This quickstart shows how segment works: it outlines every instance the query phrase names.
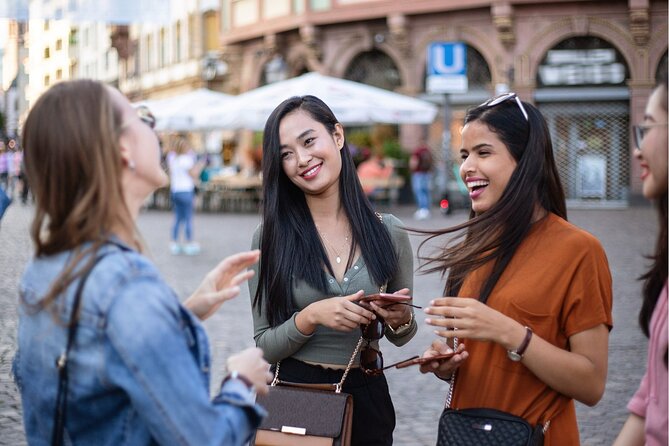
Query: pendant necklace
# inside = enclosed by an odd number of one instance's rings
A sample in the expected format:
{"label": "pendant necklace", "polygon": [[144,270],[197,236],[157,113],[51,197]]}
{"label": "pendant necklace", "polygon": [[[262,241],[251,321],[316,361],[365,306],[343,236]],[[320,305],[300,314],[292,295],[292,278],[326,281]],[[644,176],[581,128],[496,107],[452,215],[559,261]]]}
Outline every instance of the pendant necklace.
{"label": "pendant necklace", "polygon": [[[321,238],[329,248],[333,251],[336,256],[335,260],[337,264],[341,264],[342,260],[341,256],[340,251],[335,248],[333,244],[329,241],[325,234],[320,229],[318,226],[316,226],[318,231]],[[343,250],[347,247],[349,247],[349,233],[345,237],[345,241],[341,248]]]}

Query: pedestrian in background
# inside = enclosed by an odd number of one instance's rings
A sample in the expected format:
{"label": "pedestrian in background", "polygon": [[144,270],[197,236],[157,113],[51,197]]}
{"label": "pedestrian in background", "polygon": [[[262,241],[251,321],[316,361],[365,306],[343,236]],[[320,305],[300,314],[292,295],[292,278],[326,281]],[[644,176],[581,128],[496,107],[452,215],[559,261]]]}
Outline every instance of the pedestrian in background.
{"label": "pedestrian in background", "polygon": [[[313,95],[289,98],[274,109],[265,126],[263,144],[263,206],[262,225],[255,232],[252,245],[262,251],[258,274],[248,282],[253,306],[254,338],[270,363],[280,363],[279,378],[284,381],[303,383],[338,383],[352,359],[353,366],[343,385],[343,391],[353,396],[352,445],[390,445],[395,424],[395,414],[386,379],[382,371],[383,363],[377,340],[384,335],[396,346],[402,346],[414,336],[417,327],[411,307],[399,304],[386,310],[372,303],[371,312],[357,304],[363,295],[384,292],[407,294],[413,285],[413,252],[401,222],[390,214],[377,215],[363,192],[346,142],[343,128],[327,105]],[[374,336],[361,337],[360,324],[373,327]],[[377,314],[385,323],[375,321]]]}
{"label": "pedestrian in background", "polygon": [[388,189],[379,185],[387,181],[392,177],[394,169],[393,164],[384,158],[381,146],[375,146],[372,150],[369,158],[358,165],[357,170],[358,177],[362,183],[362,188],[368,199],[373,202],[383,197],[383,193]]}
{"label": "pedestrian in background", "polygon": [[[200,245],[193,240],[193,219],[196,183],[204,167],[204,162],[198,162],[195,154],[191,149],[187,139],[180,135],[174,138],[171,152],[167,157],[170,179],[171,200],[175,217],[171,235],[170,252],[175,255],[179,254],[196,255],[200,253]],[[184,243],[180,243],[179,231],[183,226]]]}
{"label": "pedestrian in background", "polygon": [[199,320],[207,318],[227,300],[239,294],[239,286],[253,274],[243,270],[258,260],[259,252],[246,252],[229,257],[214,268],[183,306],[152,263],[141,254],[142,248],[136,229],[136,218],[145,199],[168,180],[161,167],[157,135],[152,130],[155,120],[144,109],[140,116],[119,91],[96,81],[82,80],[58,83],[42,95],[33,106],[23,128],[23,143],[26,153],[26,168],[36,201],[36,212],[31,231],[36,251],[21,280],[17,354],[12,365],[21,396],[25,428],[28,444],[62,444],[65,437],[75,445],[142,444],[246,445],[265,412],[256,404],[254,391],[267,392],[268,368],[260,350],[254,347],[227,359],[229,374],[213,401],[209,395],[210,352],[206,334]]}
{"label": "pedestrian in background", "polygon": [[[450,408],[487,408],[500,410],[523,418],[533,426],[546,426],[545,445],[579,445],[579,435],[573,399],[592,406],[602,398],[606,381],[609,331],[612,326],[612,281],[602,244],[591,235],[567,222],[565,197],[554,161],[550,135],[544,118],[535,107],[508,93],[469,110],[465,118],[462,136],[460,175],[468,187],[472,205],[470,220],[455,227],[430,232],[434,237],[449,235],[449,243],[426,264],[428,270],[448,273],[443,297],[434,299],[425,311],[430,315],[426,323],[437,329],[437,334],[446,341],[436,340],[423,356],[432,356],[457,349],[457,354],[448,360],[434,361],[421,367],[422,372],[432,372],[446,381],[455,374]],[[458,346],[449,345],[457,336]]]}
{"label": "pedestrian in background", "polygon": [[9,158],[8,151],[7,147],[3,141],[0,141],[0,187],[3,187],[5,192],[9,191],[8,190],[9,182]]}
{"label": "pedestrian in background", "polygon": [[642,191],[645,198],[656,202],[659,219],[659,227],[654,255],[649,257],[652,262],[651,266],[641,278],[643,282],[643,301],[639,317],[639,322],[643,332],[649,339],[646,371],[637,391],[628,404],[630,414],[614,444],[618,446],[638,445],[665,446],[669,443],[668,432],[669,427],[668,416],[668,347],[669,343],[667,293],[668,261],[667,241],[668,221],[667,215],[668,197],[668,145],[667,128],[668,116],[667,97],[668,91],[666,67],[665,71],[649,99],[647,104],[643,123],[634,126],[635,143],[634,157],[640,161],[643,186]]}
{"label": "pedestrian in background", "polygon": [[423,139],[418,146],[413,152],[410,158],[410,166],[412,186],[418,208],[413,217],[418,220],[424,220],[430,217],[431,198],[430,189],[432,177],[433,161],[433,156],[427,142]]}

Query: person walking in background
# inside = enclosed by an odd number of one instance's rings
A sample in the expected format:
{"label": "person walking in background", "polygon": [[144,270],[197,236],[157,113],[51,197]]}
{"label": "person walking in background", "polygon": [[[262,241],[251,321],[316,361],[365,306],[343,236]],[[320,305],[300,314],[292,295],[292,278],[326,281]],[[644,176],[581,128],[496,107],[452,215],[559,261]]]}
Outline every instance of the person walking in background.
{"label": "person walking in background", "polygon": [[[172,228],[170,250],[172,254],[198,255],[200,251],[200,245],[193,241],[193,219],[195,195],[195,181],[197,181],[204,166],[204,162],[198,162],[186,138],[180,135],[174,138],[171,152],[167,158],[170,177],[170,185],[171,197],[175,218]],[[179,243],[179,233],[182,226],[185,243]]]}
{"label": "person walking in background", "polygon": [[6,146],[3,141],[0,141],[0,187],[4,187],[3,188],[6,194],[8,192],[9,180],[9,161],[8,150]]}
{"label": "person walking in background", "polygon": [[2,185],[0,185],[0,219],[1,221],[6,211],[11,204],[12,203],[12,199],[7,195]]}
{"label": "person walking in background", "polygon": [[[441,379],[450,380],[456,371],[450,407],[459,409],[476,408],[496,409],[523,418],[533,426],[542,425],[545,431],[545,445],[578,445],[580,440],[573,399],[594,406],[603,395],[607,373],[609,331],[612,326],[612,280],[604,250],[597,239],[567,221],[565,198],[554,159],[550,136],[545,119],[535,107],[508,93],[469,110],[465,118],[462,136],[460,176],[467,185],[472,202],[470,220],[451,228],[424,232],[431,235],[424,243],[434,244],[432,238],[447,235],[450,241],[424,265],[429,272],[438,271],[448,275],[443,297],[433,299],[425,322],[435,328],[439,337],[425,353],[427,357],[456,350],[457,354],[451,358],[421,366],[422,373],[432,372]],[[457,336],[457,347],[452,341]]]}
{"label": "person walking in background", "polygon": [[394,169],[392,164],[383,158],[382,147],[374,147],[368,159],[360,163],[357,168],[357,173],[362,185],[362,189],[369,200],[374,201],[382,197],[383,188],[378,186],[379,181],[383,182],[389,180],[393,173]]}
{"label": "person walking in background", "polygon": [[246,445],[265,413],[255,402],[255,392],[266,394],[270,367],[262,358],[262,351],[254,347],[227,359],[229,374],[213,401],[209,395],[209,343],[200,319],[208,318],[226,301],[239,294],[239,286],[254,273],[244,269],[257,261],[260,252],[247,252],[228,257],[211,271],[191,297],[182,305],[151,262],[143,254],[135,222],[145,198],[168,181],[161,167],[157,136],[152,129],[155,121],[144,109],[140,116],[119,91],[94,80],[61,82],[46,91],[33,106],[23,128],[23,146],[26,152],[26,168],[36,201],[36,211],[31,231],[36,253],[21,279],[17,354],[13,362],[13,372],[21,394],[25,430],[29,444],[133,444]]}
{"label": "person walking in background", "polygon": [[643,123],[634,126],[635,146],[634,155],[641,165],[642,192],[645,198],[655,201],[658,209],[659,223],[655,252],[650,258],[652,263],[648,271],[641,277],[643,281],[643,301],[639,317],[639,321],[642,331],[649,339],[646,371],[637,391],[628,404],[630,414],[614,444],[616,446],[646,445],[651,446],[665,446],[669,443],[668,432],[669,427],[668,416],[668,348],[669,342],[667,293],[668,259],[667,235],[668,227],[667,207],[668,195],[668,144],[667,129],[668,115],[667,98],[668,90],[666,66],[662,78],[648,100]]}
{"label": "person walking in background", "polygon": [[[374,304],[366,309],[357,303],[363,295],[384,292],[407,294],[413,285],[413,253],[408,236],[397,218],[389,214],[376,214],[362,190],[345,137],[343,128],[327,105],[313,95],[289,98],[276,107],[266,122],[263,143],[263,205],[262,224],[254,234],[252,246],[261,249],[259,272],[249,281],[256,344],[262,348],[268,361],[276,364],[280,362],[279,379],[299,383],[335,383],[341,380],[349,363],[354,364],[343,385],[343,391],[353,395],[352,445],[390,445],[395,424],[395,413],[385,376],[378,341],[383,335],[396,346],[402,346],[415,335],[417,326],[409,305],[397,305],[384,309]],[[361,338],[360,324],[368,327]]]}
{"label": "person walking in background", "polygon": [[414,215],[415,220],[424,220],[429,218],[431,214],[430,210],[431,204],[431,200],[430,187],[432,178],[433,160],[432,154],[425,140],[421,140],[420,144],[413,152],[410,158],[410,166],[412,186],[418,208]]}

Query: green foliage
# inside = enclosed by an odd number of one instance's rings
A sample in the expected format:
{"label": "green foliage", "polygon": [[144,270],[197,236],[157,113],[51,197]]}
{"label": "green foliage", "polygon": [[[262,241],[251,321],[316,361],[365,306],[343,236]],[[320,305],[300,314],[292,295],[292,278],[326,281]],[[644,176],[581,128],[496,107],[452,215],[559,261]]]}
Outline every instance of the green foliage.
{"label": "green foliage", "polygon": [[382,142],[383,152],[384,156],[387,157],[405,161],[409,158],[409,154],[404,151],[401,146],[399,142],[396,138],[388,139]]}
{"label": "green foliage", "polygon": [[371,140],[371,136],[368,130],[362,129],[357,129],[346,133],[346,138],[348,143],[353,145],[360,149],[365,148],[370,148],[372,144]]}

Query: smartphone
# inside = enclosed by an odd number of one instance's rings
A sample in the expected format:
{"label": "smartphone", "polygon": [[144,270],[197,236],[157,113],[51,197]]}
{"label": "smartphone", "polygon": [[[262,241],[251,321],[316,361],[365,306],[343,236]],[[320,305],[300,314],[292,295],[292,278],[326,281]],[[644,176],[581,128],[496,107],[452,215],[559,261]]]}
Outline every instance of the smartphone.
{"label": "smartphone", "polygon": [[435,361],[442,361],[450,358],[456,354],[454,351],[450,353],[442,354],[430,357],[422,357],[414,358],[398,364],[395,367],[399,369],[415,365],[420,365],[428,363]]}
{"label": "smartphone", "polygon": [[364,303],[373,302],[380,306],[386,306],[398,303],[409,303],[412,298],[411,296],[386,293],[378,293],[367,295],[361,298],[358,302]]}

